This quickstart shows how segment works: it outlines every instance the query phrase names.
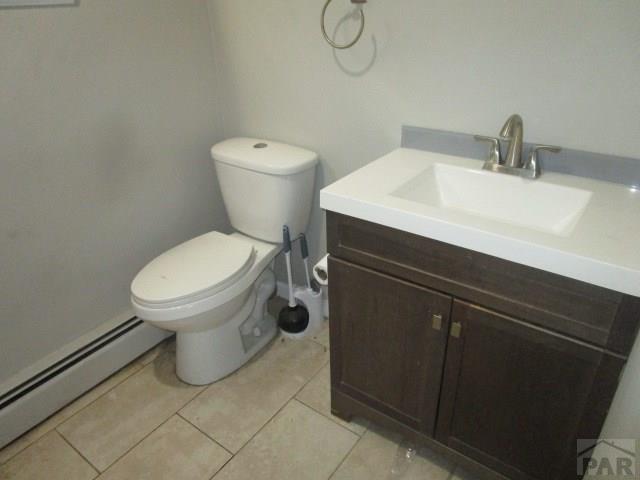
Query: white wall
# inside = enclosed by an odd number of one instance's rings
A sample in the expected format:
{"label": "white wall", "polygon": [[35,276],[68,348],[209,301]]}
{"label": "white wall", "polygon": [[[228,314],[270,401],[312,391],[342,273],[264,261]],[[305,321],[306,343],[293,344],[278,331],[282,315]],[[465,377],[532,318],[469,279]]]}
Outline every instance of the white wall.
{"label": "white wall", "polygon": [[[322,154],[322,181],[325,185],[398,146],[402,124],[495,136],[510,113],[518,112],[525,118],[525,139],[592,151],[640,157],[640,3],[636,0],[603,1],[599,0],[370,0],[365,7],[368,22],[363,40],[351,50],[334,53],[320,36],[319,17],[323,1],[255,0],[208,0],[226,99],[226,134],[259,135],[306,146]],[[335,0],[328,16],[329,31],[350,7],[348,0]],[[318,211],[311,229],[316,254],[322,233]],[[357,25],[349,20],[338,36],[341,41],[352,35]]]}
{"label": "white wall", "polygon": [[215,227],[225,228],[226,221],[208,148],[221,137],[221,113],[217,103],[217,88],[206,5],[202,0],[82,0],[76,8],[0,9],[0,382],[129,308],[128,287],[133,276],[149,260],[172,245]]}
{"label": "white wall", "polygon": [[[322,0],[208,0],[215,46],[225,93],[225,135],[255,135],[295,143],[318,151],[322,157],[320,184],[325,185],[399,146],[401,124],[495,136],[510,113],[518,112],[524,117],[526,140],[640,158],[640,3],[636,0],[455,0],[370,0],[365,7],[368,21],[365,36],[353,50],[334,53],[320,36],[319,19]],[[640,418],[630,410],[640,397],[640,354],[637,347],[618,399],[614,432],[640,437]],[[317,206],[310,230],[312,250],[317,257],[324,249],[323,217]],[[346,0],[335,0],[329,26],[350,7]],[[347,20],[337,38],[342,41],[352,35],[357,25]]]}

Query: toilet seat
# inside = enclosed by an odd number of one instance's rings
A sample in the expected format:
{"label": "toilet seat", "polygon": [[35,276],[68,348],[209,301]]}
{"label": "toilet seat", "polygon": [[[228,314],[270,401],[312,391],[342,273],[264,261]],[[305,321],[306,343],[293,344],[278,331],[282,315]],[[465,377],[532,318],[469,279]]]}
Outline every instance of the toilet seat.
{"label": "toilet seat", "polygon": [[214,295],[234,284],[248,272],[255,260],[256,253],[253,244],[236,236],[230,236],[214,231],[192,239],[169,250],[152,261],[138,273],[131,285],[132,298],[138,305],[150,308],[162,308],[178,306],[194,302]]}

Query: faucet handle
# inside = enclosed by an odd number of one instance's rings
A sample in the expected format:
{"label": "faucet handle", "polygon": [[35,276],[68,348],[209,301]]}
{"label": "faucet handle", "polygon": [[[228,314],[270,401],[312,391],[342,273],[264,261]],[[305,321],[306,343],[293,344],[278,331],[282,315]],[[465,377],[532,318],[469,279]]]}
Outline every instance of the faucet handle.
{"label": "faucet handle", "polygon": [[476,141],[480,141],[487,142],[491,143],[491,149],[489,153],[489,158],[487,162],[490,163],[501,164],[502,160],[500,146],[500,142],[499,138],[477,135],[473,136]]}
{"label": "faucet handle", "polygon": [[542,150],[549,151],[555,153],[559,153],[561,150],[561,148],[556,146],[542,145],[538,145],[533,147],[531,151],[527,162],[525,166],[526,169],[532,170],[534,178],[538,178],[542,173],[542,169],[540,163],[538,159],[538,152]]}

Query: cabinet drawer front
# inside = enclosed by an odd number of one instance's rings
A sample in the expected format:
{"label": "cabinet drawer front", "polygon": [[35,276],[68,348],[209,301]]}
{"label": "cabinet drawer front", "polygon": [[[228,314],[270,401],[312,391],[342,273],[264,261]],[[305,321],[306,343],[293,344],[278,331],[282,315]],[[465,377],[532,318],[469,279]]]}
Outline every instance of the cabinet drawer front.
{"label": "cabinet drawer front", "polygon": [[330,257],[330,317],[332,386],[417,430],[433,436],[451,307],[451,298],[415,285]]}
{"label": "cabinet drawer front", "polygon": [[449,339],[436,438],[453,448],[514,479],[559,480],[575,478],[576,442],[577,438],[597,438],[616,388],[616,383],[624,361],[597,348],[537,329],[517,320],[463,302],[455,301],[451,321],[461,324],[460,337]]}
{"label": "cabinet drawer front", "polygon": [[631,349],[640,320],[640,299],[575,280],[448,244],[335,213],[327,212],[328,251],[334,256],[434,289],[487,306],[549,329],[627,355]]}

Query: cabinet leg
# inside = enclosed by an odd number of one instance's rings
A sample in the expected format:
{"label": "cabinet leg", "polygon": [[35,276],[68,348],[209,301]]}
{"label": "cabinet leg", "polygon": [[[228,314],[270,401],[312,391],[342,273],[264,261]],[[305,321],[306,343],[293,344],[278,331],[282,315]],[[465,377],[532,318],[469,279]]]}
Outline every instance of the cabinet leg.
{"label": "cabinet leg", "polygon": [[333,408],[331,410],[332,415],[333,415],[346,422],[350,423],[353,419],[353,415]]}

